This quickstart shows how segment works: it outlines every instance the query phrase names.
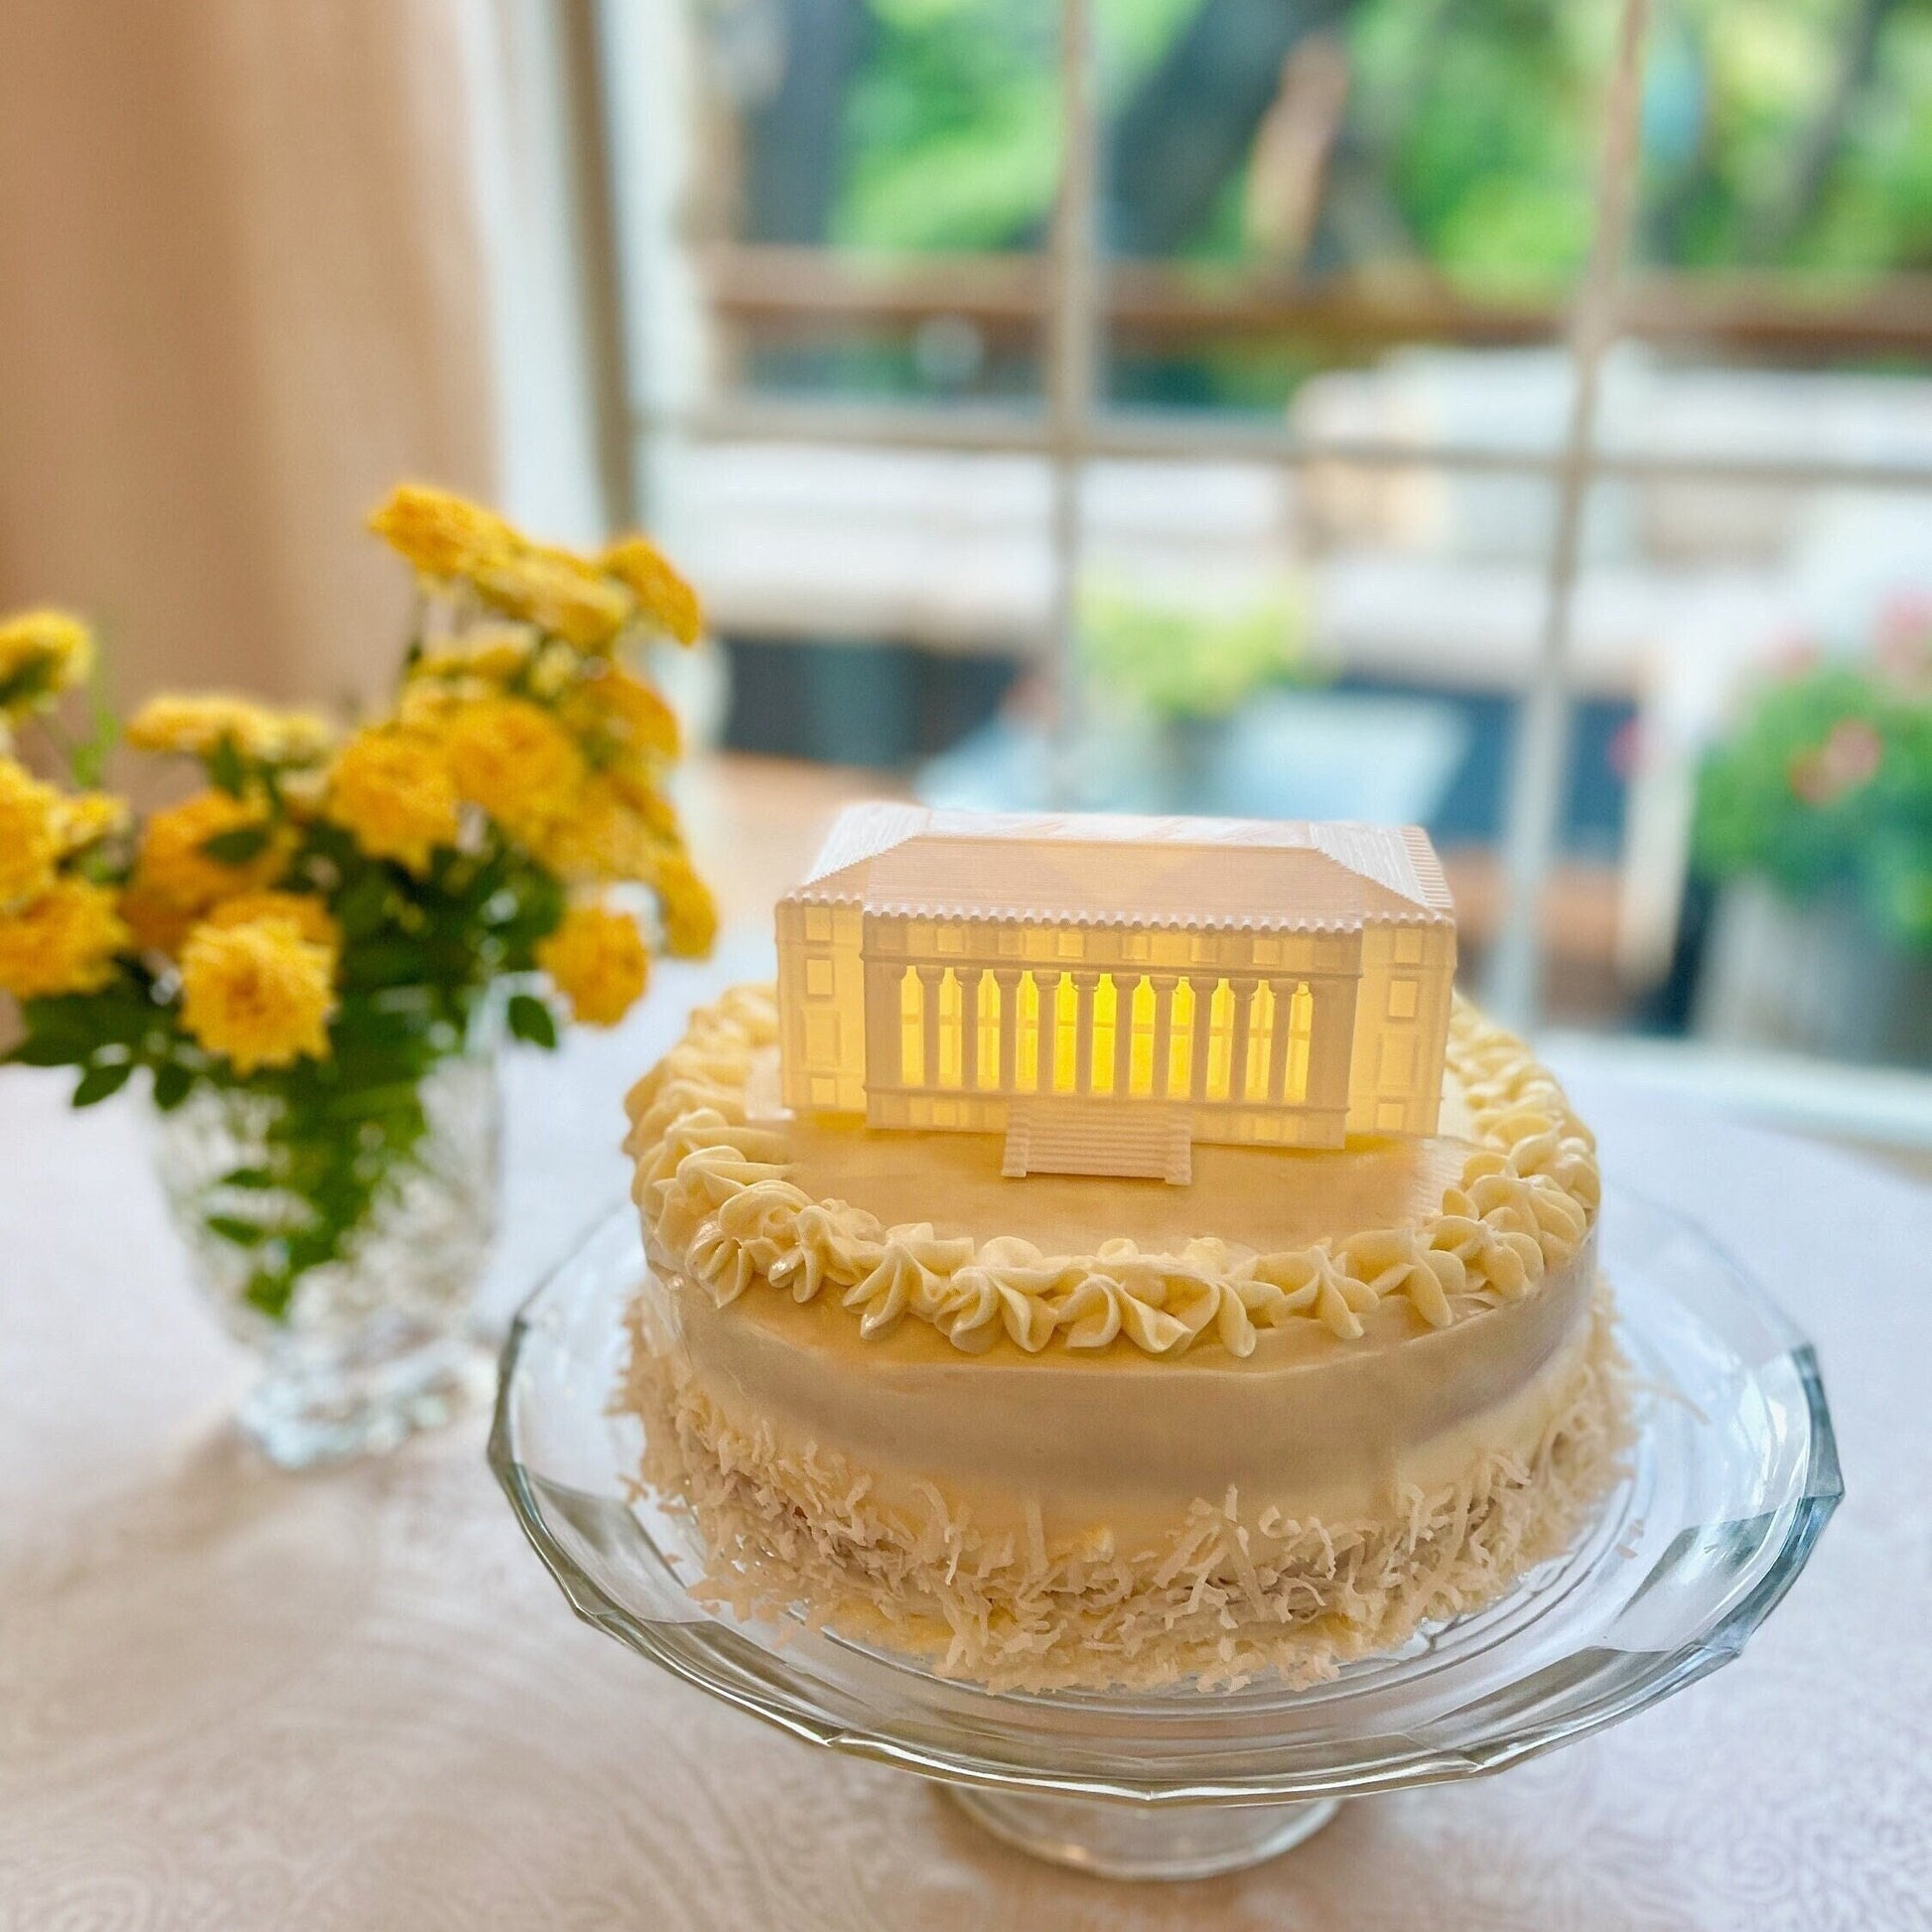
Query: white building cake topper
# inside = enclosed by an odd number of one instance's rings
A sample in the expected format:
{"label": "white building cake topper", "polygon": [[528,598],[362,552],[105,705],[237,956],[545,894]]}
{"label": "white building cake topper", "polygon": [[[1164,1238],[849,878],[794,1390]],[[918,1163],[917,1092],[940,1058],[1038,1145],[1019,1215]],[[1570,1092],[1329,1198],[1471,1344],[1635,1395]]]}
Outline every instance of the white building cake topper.
{"label": "white building cake topper", "polygon": [[1189,1176],[1192,1141],[1334,1149],[1350,1134],[1431,1134],[1437,1127],[1455,954],[1454,914],[1438,858],[1422,830],[1335,823],[968,813],[864,803],[840,816],[809,878],[776,906],[783,1100],[795,1112],[863,1113],[870,1127],[1006,1134],[1004,1171]]}

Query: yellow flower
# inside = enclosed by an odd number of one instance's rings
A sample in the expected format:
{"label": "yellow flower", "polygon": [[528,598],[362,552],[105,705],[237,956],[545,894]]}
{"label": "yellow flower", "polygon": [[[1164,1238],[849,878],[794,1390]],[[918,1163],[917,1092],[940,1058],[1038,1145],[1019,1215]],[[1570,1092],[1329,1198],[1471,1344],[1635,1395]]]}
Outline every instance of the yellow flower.
{"label": "yellow flower", "polygon": [[368,517],[368,529],[379,535],[420,572],[444,578],[468,574],[490,559],[514,549],[520,541],[512,527],[495,513],[453,493],[429,485],[402,483]]}
{"label": "yellow flower", "polygon": [[[286,860],[286,844],[260,804],[211,790],[150,815],[142,831],[134,876],[135,884],[186,911],[199,913],[218,898],[272,885]],[[209,856],[204,849],[207,841],[220,835],[259,827],[270,835],[258,854],[232,865]]]}
{"label": "yellow flower", "polygon": [[114,956],[129,943],[130,933],[117,914],[114,891],[82,880],[61,879],[23,910],[0,918],[0,988],[20,999],[96,991],[112,977]]}
{"label": "yellow flower", "polygon": [[635,599],[643,617],[682,644],[693,644],[703,630],[703,614],[694,589],[646,537],[634,533],[617,541],[604,551],[599,561],[604,571],[623,585]]}
{"label": "yellow flower", "polygon": [[549,712],[523,699],[499,698],[463,708],[450,723],[444,747],[459,793],[487,812],[510,837],[534,842],[575,806],[587,774],[584,759],[576,743]]}
{"label": "yellow flower", "polygon": [[661,835],[629,805],[608,774],[590,777],[570,811],[547,827],[535,846],[536,857],[565,879],[648,881],[652,876],[664,846]]}
{"label": "yellow flower", "polygon": [[605,648],[632,616],[630,600],[608,579],[566,552],[530,546],[488,561],[471,575],[478,594],[497,610],[528,622],[586,651]]}
{"label": "yellow flower", "polygon": [[577,1021],[602,1027],[616,1026],[643,992],[648,979],[649,957],[635,921],[623,913],[594,904],[570,909],[555,930],[535,947],[536,960],[567,1000]]}
{"label": "yellow flower", "polygon": [[674,807],[658,790],[648,774],[621,763],[610,768],[607,775],[611,784],[629,809],[636,813],[659,837],[660,841],[673,847],[682,846],[683,833]]}
{"label": "yellow flower", "polygon": [[129,723],[125,735],[129,746],[142,751],[208,758],[225,738],[242,757],[269,763],[307,764],[324,758],[334,737],[329,723],[317,714],[299,711],[279,712],[242,698],[221,693],[197,696],[162,695],[148,701]]}
{"label": "yellow flower", "polygon": [[43,609],[23,613],[0,623],[0,712],[25,710],[86,680],[94,664],[94,647],[90,630],[80,620],[59,610]]}
{"label": "yellow flower", "polygon": [[61,853],[64,857],[83,850],[125,829],[130,821],[126,801],[102,792],[85,792],[59,798],[53,810],[53,827]]}
{"label": "yellow flower", "polygon": [[526,625],[492,624],[476,626],[457,637],[427,647],[410,670],[413,677],[482,679],[498,684],[512,680],[523,673],[539,642]]}
{"label": "yellow flower", "polygon": [[122,892],[118,911],[139,950],[173,956],[197,921],[198,913],[180,906],[137,879]]}
{"label": "yellow flower", "polygon": [[680,748],[679,726],[675,715],[656,690],[613,664],[579,684],[565,702],[565,716],[580,729],[603,736],[623,751],[640,756],[676,759]]}
{"label": "yellow flower", "polygon": [[61,803],[59,792],[38,780],[14,759],[0,758],[0,908],[12,907],[39,896],[52,885],[60,844],[56,815]]}
{"label": "yellow flower", "polygon": [[301,938],[326,950],[337,959],[342,951],[342,930],[320,897],[302,893],[271,890],[244,894],[218,902],[207,915],[207,924],[224,928],[267,920],[280,920],[294,926]]}
{"label": "yellow flower", "polygon": [[244,1078],[260,1068],[288,1066],[301,1057],[325,1057],[329,1050],[326,1024],[334,1009],[332,953],[305,938],[293,918],[268,917],[230,926],[207,922],[196,927],[181,951],[182,1025],[207,1050],[227,1057],[236,1073]]}
{"label": "yellow flower", "polygon": [[713,896],[681,853],[671,853],[660,862],[651,881],[658,897],[666,950],[674,957],[703,957],[709,954],[716,938],[719,916]]}
{"label": "yellow flower", "polygon": [[403,687],[395,707],[394,724],[404,733],[431,741],[440,741],[458,716],[469,706],[499,696],[494,687],[476,677],[431,677],[413,679]]}
{"label": "yellow flower", "polygon": [[436,746],[418,735],[380,727],[358,733],[344,749],[333,767],[325,814],[347,831],[370,857],[394,859],[415,873],[427,870],[433,848],[454,844],[459,830],[459,796],[448,762]]}

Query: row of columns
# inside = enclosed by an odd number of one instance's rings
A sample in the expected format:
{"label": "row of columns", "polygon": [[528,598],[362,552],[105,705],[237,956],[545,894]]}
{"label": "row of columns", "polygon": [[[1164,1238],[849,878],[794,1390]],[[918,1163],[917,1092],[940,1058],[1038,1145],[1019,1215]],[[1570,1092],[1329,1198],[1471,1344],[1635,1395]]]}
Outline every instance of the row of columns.
{"label": "row of columns", "polygon": [[[997,988],[998,1094],[1018,1092],[1017,1051],[1020,983],[1027,968],[916,965],[921,991],[923,1086],[932,1090],[941,1086],[941,998],[946,971],[955,973],[961,999],[960,1087],[966,1091],[988,1091],[979,1082],[980,988],[989,972]],[[1112,1093],[1130,1093],[1134,1032],[1132,1016],[1142,977],[1148,978],[1154,992],[1152,1096],[1168,1099],[1172,1073],[1173,994],[1184,978],[1193,991],[1188,1099],[1207,1100],[1213,1004],[1220,977],[1199,984],[1183,974],[1156,974],[1127,980],[1115,974],[1116,1010],[1113,1043]],[[1245,1085],[1256,995],[1264,982],[1272,992],[1274,1020],[1264,1096],[1247,1104],[1294,1105],[1306,1096],[1288,1094],[1293,1002],[1303,979],[1228,977],[1234,1005],[1229,1044],[1229,1099],[1246,1103]],[[1075,1094],[1093,1092],[1094,1003],[1101,972],[1035,968],[1038,1023],[1034,1088],[1040,1093],[1052,1092],[1056,1073],[1058,990],[1062,977],[1071,977],[1075,992]]]}

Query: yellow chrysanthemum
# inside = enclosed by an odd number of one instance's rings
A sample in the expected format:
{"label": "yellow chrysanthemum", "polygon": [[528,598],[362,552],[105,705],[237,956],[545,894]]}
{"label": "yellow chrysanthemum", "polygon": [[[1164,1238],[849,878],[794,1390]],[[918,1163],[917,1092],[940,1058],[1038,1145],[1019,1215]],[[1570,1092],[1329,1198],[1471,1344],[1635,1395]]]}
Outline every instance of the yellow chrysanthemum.
{"label": "yellow chrysanthemum", "polygon": [[489,560],[516,547],[520,540],[512,527],[498,515],[452,492],[422,484],[402,483],[370,514],[367,526],[423,574],[445,578],[469,574]]}
{"label": "yellow chrysanthemum", "polygon": [[583,786],[571,811],[547,827],[534,847],[537,858],[565,879],[585,881],[650,881],[663,852],[663,836],[633,810],[609,776],[596,774]]}
{"label": "yellow chrysanthemum", "polygon": [[642,618],[684,645],[693,644],[703,632],[703,612],[696,592],[656,546],[640,533],[629,534],[609,546],[598,559],[602,569],[631,592]]}
{"label": "yellow chrysanthemum", "polygon": [[522,699],[500,698],[463,708],[451,722],[443,746],[460,794],[483,808],[513,838],[534,842],[575,806],[587,775],[584,758],[576,743],[548,710]]}
{"label": "yellow chrysanthemum", "polygon": [[60,851],[64,857],[83,850],[126,829],[130,817],[127,803],[121,798],[101,792],[86,792],[60,797],[53,811],[53,824]]}
{"label": "yellow chrysanthemum", "polygon": [[206,916],[207,924],[222,928],[268,920],[281,920],[293,925],[303,939],[328,951],[336,959],[342,951],[342,929],[321,898],[308,894],[272,890],[245,894],[218,902]]}
{"label": "yellow chrysanthemum", "polygon": [[470,574],[478,594],[497,610],[590,652],[607,647],[632,616],[631,600],[601,573],[565,552],[532,546],[495,558]]}
{"label": "yellow chrysanthemum", "polygon": [[37,780],[14,759],[0,758],[0,909],[12,908],[43,894],[52,884],[61,847],[56,816],[62,800],[56,789]]}
{"label": "yellow chrysanthemum", "polygon": [[95,662],[91,631],[79,619],[59,610],[42,609],[22,613],[0,623],[0,711],[23,712],[86,680]]}
{"label": "yellow chrysanthemum", "polygon": [[142,883],[137,877],[122,893],[118,910],[138,950],[174,956],[200,916],[198,912],[186,909]]}
{"label": "yellow chrysanthemum", "polygon": [[569,1003],[576,1020],[603,1028],[617,1025],[643,992],[648,980],[649,956],[634,919],[600,905],[572,907],[552,934],[536,945],[536,960]]}
{"label": "yellow chrysanthemum", "polygon": [[[273,884],[287,858],[286,839],[278,834],[261,804],[211,790],[150,815],[143,829],[134,873],[135,884],[186,911],[197,913],[220,898]],[[204,849],[207,841],[220,835],[260,827],[269,833],[268,841],[255,857],[228,864],[209,856]]]}
{"label": "yellow chrysanthemum", "polygon": [[673,853],[660,862],[651,881],[658,897],[666,950],[674,957],[698,958],[708,955],[715,941],[720,917],[710,891],[682,854]]}
{"label": "yellow chrysanthemum", "polygon": [[272,916],[230,926],[207,922],[196,927],[181,950],[182,1026],[204,1047],[228,1059],[237,1074],[246,1077],[262,1067],[284,1067],[303,1057],[324,1057],[328,1052],[327,1022],[334,1010],[333,953],[305,938],[294,919]]}
{"label": "yellow chrysanthemum", "polygon": [[610,766],[605,775],[618,796],[657,835],[660,842],[673,847],[681,846],[683,834],[674,806],[658,789],[650,773],[632,764],[621,763]]}
{"label": "yellow chrysanthemum", "polygon": [[608,740],[616,748],[640,757],[676,759],[681,745],[677,717],[658,693],[642,681],[612,664],[578,685],[565,701],[564,715],[575,728]]}
{"label": "yellow chrysanthemum", "polygon": [[118,915],[113,890],[80,880],[62,879],[24,908],[0,918],[0,989],[22,999],[96,991],[112,977],[115,955],[129,944],[130,934]]}
{"label": "yellow chrysanthemum", "polygon": [[328,721],[317,714],[299,711],[277,711],[233,695],[209,694],[190,696],[162,695],[148,701],[131,720],[125,734],[128,745],[140,751],[207,758],[225,738],[245,758],[276,764],[310,764],[326,755],[334,736]]}
{"label": "yellow chrysanthemum", "polygon": [[412,676],[438,678],[477,678],[499,684],[523,675],[539,642],[528,626],[505,624],[478,625],[459,636],[427,647],[411,669]]}
{"label": "yellow chrysanthemum", "polygon": [[429,741],[440,742],[456,719],[470,706],[488,701],[499,694],[495,687],[477,677],[433,677],[413,679],[400,692],[394,711],[394,724],[400,731]]}
{"label": "yellow chrysanthemum", "polygon": [[419,735],[393,729],[377,728],[358,733],[344,749],[333,768],[324,814],[349,832],[361,849],[372,857],[393,859],[416,873],[427,869],[434,848],[454,844],[459,830],[459,796],[449,763],[436,744]]}

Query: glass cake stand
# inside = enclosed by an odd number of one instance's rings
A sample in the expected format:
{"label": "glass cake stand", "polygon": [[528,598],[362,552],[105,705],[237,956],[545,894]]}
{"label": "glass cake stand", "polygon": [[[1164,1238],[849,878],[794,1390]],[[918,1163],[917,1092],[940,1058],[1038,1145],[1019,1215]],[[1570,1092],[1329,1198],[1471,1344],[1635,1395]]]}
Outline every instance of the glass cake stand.
{"label": "glass cake stand", "polygon": [[623,1478],[638,1462],[638,1424],[608,1412],[625,1346],[620,1317],[645,1267],[633,1210],[617,1212],[529,1300],[507,1339],[488,1458],[526,1535],[580,1616],[678,1677],[802,1740],[940,1780],[985,1829],[1038,1857],[1106,1875],[1180,1879],[1236,1869],[1291,1848],[1327,1821],[1341,1799],[1492,1772],[1614,1724],[1727,1663],[1794,1582],[1843,1492],[1830,1417],[1812,1350],[1772,1304],[1697,1226],[1649,1201],[1613,1191],[1602,1214],[1603,1263],[1618,1292],[1621,1336],[1637,1377],[1640,1434],[1625,1476],[1587,1535],[1489,1608],[1425,1630],[1401,1651],[1348,1665],[1334,1681],[1295,1693],[1262,1683],[1234,1693],[1002,1694],[942,1679],[920,1663],[808,1629],[741,1623],[694,1601],[684,1586],[700,1569],[688,1527],[654,1502],[626,1502]]}

